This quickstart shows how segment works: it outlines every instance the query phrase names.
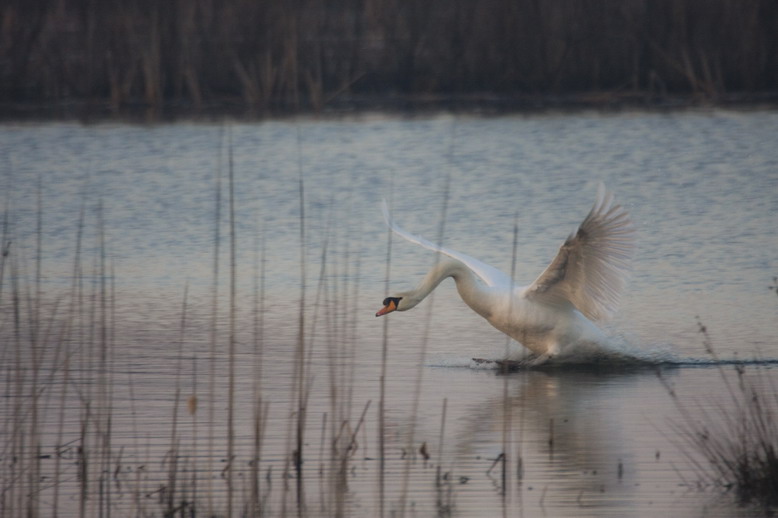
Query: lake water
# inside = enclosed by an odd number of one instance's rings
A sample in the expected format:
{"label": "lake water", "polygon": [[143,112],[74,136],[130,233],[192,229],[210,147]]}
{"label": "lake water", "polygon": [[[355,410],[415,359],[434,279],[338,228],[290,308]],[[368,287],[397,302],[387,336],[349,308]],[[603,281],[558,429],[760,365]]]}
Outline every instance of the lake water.
{"label": "lake water", "polygon": [[[3,440],[2,460],[3,515],[146,515],[246,512],[256,486],[264,515],[345,516],[754,516],[763,510],[734,504],[734,495],[696,488],[706,464],[688,444],[683,423],[699,423],[711,431],[726,426],[735,406],[726,388],[744,379],[769,395],[778,381],[778,296],[778,112],[708,112],[534,115],[489,118],[442,116],[406,119],[368,115],[346,120],[298,120],[228,125],[199,123],[160,125],[34,123],[0,125],[0,203],[6,214],[4,274],[0,282]],[[590,209],[602,180],[636,222],[638,243],[634,270],[617,315],[603,326],[616,343],[663,363],[661,367],[640,369],[524,371],[503,375],[471,358],[499,359],[521,350],[465,306],[449,280],[415,311],[374,318],[387,292],[411,288],[435,262],[434,254],[395,237],[389,241],[379,206],[385,197],[403,227],[510,272],[514,222],[518,222],[516,280],[531,283]],[[229,146],[234,174],[234,271],[230,267]],[[759,359],[739,377],[729,361]],[[234,321],[230,315],[230,271],[235,273]],[[301,193],[304,207],[304,246],[301,254]],[[257,428],[256,408],[265,409]]]}

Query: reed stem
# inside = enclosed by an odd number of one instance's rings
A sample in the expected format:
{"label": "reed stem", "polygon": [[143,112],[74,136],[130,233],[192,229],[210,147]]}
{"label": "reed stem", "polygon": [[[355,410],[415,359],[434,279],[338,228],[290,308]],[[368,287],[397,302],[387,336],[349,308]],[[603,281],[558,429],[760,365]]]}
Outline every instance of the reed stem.
{"label": "reed stem", "polygon": [[227,460],[228,464],[227,481],[228,504],[227,509],[228,516],[233,516],[233,506],[234,490],[233,486],[235,454],[235,389],[236,375],[235,371],[236,353],[236,308],[237,272],[235,218],[235,197],[232,131],[228,127],[229,179],[229,218],[230,240],[230,297],[229,320],[229,331],[228,416],[228,437]]}

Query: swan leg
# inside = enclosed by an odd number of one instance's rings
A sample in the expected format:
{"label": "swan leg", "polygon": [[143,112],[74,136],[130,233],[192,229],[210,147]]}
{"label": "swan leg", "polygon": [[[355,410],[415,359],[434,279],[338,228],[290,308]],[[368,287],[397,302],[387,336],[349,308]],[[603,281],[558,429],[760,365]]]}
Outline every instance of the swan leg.
{"label": "swan leg", "polygon": [[526,361],[526,365],[530,367],[534,367],[542,365],[553,359],[554,354],[546,353],[535,355],[528,357]]}
{"label": "swan leg", "polygon": [[554,339],[547,347],[546,352],[541,355],[545,356],[550,359],[560,354],[562,348],[558,340]]}
{"label": "swan leg", "polygon": [[552,359],[553,355],[543,354],[535,354],[534,353],[517,360],[512,360],[508,359],[499,361],[497,362],[501,369],[509,371],[519,370],[523,369],[536,367],[544,364]]}

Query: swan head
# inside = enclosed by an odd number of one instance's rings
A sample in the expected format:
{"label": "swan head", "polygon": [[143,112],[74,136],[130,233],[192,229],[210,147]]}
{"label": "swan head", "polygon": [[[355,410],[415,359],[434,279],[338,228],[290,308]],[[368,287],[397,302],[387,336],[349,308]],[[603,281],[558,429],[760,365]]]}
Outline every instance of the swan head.
{"label": "swan head", "polygon": [[403,297],[399,296],[391,296],[384,299],[383,303],[383,307],[376,313],[376,317],[384,315],[392,312],[398,310],[402,311],[408,308],[401,307],[402,305]]}
{"label": "swan head", "polygon": [[376,314],[377,317],[396,311],[406,311],[411,309],[420,303],[423,298],[415,291],[406,291],[390,296],[384,299],[383,306]]}
{"label": "swan head", "polygon": [[384,299],[383,306],[376,314],[377,317],[396,311],[406,311],[411,309],[420,303],[423,298],[415,291],[408,291],[395,294]]}

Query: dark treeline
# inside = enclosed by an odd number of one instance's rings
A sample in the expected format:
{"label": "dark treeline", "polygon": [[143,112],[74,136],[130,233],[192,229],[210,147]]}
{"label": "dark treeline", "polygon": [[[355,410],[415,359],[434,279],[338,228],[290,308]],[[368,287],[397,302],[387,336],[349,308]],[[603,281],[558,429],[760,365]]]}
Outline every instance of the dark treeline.
{"label": "dark treeline", "polygon": [[5,0],[0,8],[0,101],[98,101],[117,107],[140,103],[151,106],[177,101],[194,106],[234,99],[254,109],[301,105],[316,110],[338,96],[514,94],[549,94],[593,92],[643,92],[659,98],[667,94],[692,94],[713,98],[730,92],[747,93],[778,90],[778,1],[768,0],[229,0]]}

